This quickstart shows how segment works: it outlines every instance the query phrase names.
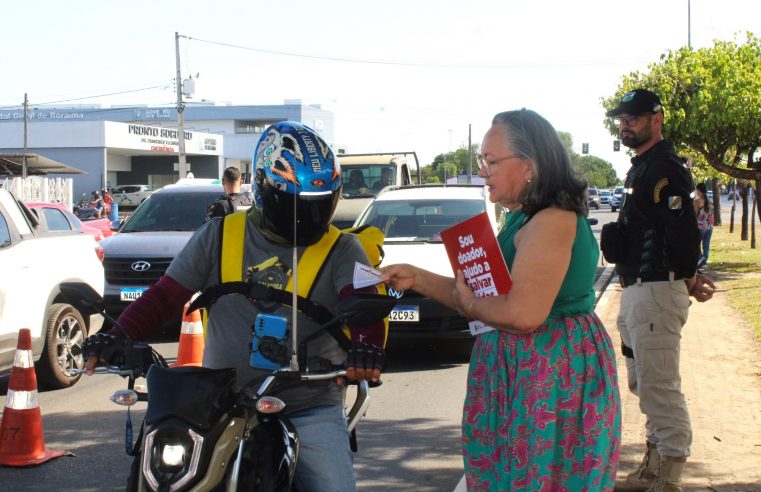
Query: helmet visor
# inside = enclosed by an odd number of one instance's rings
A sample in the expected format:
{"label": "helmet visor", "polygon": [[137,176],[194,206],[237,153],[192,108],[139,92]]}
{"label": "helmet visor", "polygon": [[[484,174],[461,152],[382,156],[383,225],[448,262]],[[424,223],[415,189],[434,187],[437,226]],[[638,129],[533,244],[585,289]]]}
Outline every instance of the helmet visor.
{"label": "helmet visor", "polygon": [[[273,187],[265,187],[264,191],[262,213],[267,227],[279,236],[298,246],[306,246],[316,243],[326,232],[334,214],[338,199],[340,195],[339,191],[313,192],[300,192],[295,200],[292,194],[277,190]],[[294,219],[296,223],[295,239],[294,237]]]}

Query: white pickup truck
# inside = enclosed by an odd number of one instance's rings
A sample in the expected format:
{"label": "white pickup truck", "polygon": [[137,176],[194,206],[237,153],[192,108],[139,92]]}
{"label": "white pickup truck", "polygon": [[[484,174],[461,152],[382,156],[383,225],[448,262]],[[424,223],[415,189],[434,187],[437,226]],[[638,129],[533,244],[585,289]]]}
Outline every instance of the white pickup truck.
{"label": "white pickup truck", "polygon": [[39,228],[36,216],[7,190],[0,190],[0,372],[12,369],[17,346],[18,333],[21,328],[29,328],[32,336],[32,348],[39,383],[48,388],[61,388],[73,385],[80,377],[68,375],[69,370],[83,366],[82,345],[88,334],[97,332],[104,322],[100,315],[84,317],[62,297],[59,287],[62,282],[84,282],[102,295],[104,287],[104,272],[102,264],[102,249],[91,235],[80,232],[45,231]]}

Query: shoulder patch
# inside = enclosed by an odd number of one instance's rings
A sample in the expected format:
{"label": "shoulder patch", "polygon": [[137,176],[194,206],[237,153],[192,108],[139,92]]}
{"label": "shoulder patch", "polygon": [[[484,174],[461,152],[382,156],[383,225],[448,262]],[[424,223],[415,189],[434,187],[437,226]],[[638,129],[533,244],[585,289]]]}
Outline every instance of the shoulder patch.
{"label": "shoulder patch", "polygon": [[669,184],[668,178],[664,177],[657,182],[654,188],[653,193],[653,199],[656,204],[660,202],[660,194],[663,189]]}
{"label": "shoulder patch", "polygon": [[680,196],[669,196],[668,199],[668,205],[669,209],[674,210],[681,210],[682,208],[682,197]]}

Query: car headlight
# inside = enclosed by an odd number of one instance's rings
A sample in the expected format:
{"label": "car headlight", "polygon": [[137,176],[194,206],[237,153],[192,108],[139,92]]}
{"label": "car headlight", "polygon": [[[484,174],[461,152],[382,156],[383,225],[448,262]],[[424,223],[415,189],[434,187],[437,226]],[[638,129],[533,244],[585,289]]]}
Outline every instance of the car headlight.
{"label": "car headlight", "polygon": [[170,492],[183,488],[197,473],[204,437],[188,428],[172,426],[153,430],[145,436],[143,445],[142,468],[143,475],[147,484],[151,490],[156,491],[159,487],[159,483],[169,483]]}

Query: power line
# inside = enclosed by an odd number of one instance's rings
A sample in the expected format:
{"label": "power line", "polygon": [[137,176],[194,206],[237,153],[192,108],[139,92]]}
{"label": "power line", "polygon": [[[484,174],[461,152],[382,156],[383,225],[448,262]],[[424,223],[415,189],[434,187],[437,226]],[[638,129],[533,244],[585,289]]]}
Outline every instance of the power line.
{"label": "power line", "polygon": [[[146,91],[161,88],[167,88],[171,84],[162,84],[164,85],[153,86],[139,89],[135,89],[89,96],[84,96],[76,98],[65,99],[61,100],[38,103],[34,104],[37,106],[49,105],[53,104],[91,99],[138,92]],[[0,110],[6,110],[18,108],[18,104],[13,106],[0,107]]]}
{"label": "power line", "polygon": [[[572,60],[523,63],[501,64],[476,64],[454,63],[421,62],[383,60],[376,60],[305,54],[266,49],[208,40],[183,35],[186,39],[204,43],[233,48],[262,53],[276,55],[338,62],[404,66],[415,67],[440,68],[461,68],[465,69],[488,68],[498,69],[503,68],[515,68],[571,66],[599,65],[629,63],[635,60],[627,60],[619,58],[612,60],[592,60],[584,61]],[[636,60],[638,62],[647,60]]]}

